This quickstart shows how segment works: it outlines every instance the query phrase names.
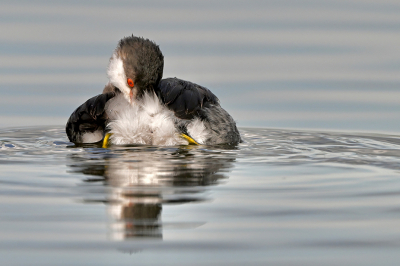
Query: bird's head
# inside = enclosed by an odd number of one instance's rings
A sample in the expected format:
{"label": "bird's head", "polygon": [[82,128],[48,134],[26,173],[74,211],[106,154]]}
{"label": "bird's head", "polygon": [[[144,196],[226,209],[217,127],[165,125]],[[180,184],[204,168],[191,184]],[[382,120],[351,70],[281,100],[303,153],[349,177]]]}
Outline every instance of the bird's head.
{"label": "bird's head", "polygon": [[131,103],[140,98],[147,91],[154,91],[156,88],[162,77],[164,64],[162,51],[161,53],[158,45],[151,41],[140,37],[136,37],[132,35],[132,36],[121,39],[110,60],[107,73],[111,84],[119,89],[124,95],[127,100]]}

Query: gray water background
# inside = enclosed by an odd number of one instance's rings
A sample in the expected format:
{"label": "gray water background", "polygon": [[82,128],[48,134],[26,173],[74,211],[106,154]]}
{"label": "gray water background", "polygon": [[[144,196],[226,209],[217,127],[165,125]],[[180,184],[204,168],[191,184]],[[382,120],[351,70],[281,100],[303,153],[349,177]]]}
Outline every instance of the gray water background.
{"label": "gray water background", "polygon": [[400,75],[400,3],[396,1],[329,1],[306,0],[302,1],[68,1],[14,1],[2,0],[0,7],[0,127],[36,125],[63,125],[70,114],[83,101],[101,92],[107,82],[106,69],[109,59],[120,38],[133,34],[151,39],[158,43],[165,56],[164,77],[178,77],[209,87],[242,127],[254,127],[318,129],[376,132],[399,132]]}
{"label": "gray water background", "polygon": [[[400,3],[396,1],[348,1],[28,1],[0,1],[0,265],[364,265],[400,265],[399,133]],[[245,142],[236,147],[153,147],[141,146],[101,148],[92,145],[77,147],[67,141],[63,127],[69,115],[81,103],[100,92],[107,81],[106,70],[109,58],[119,39],[132,33],[152,39],[160,45],[165,57],[164,77],[177,77],[198,83],[211,89],[236,120]]]}

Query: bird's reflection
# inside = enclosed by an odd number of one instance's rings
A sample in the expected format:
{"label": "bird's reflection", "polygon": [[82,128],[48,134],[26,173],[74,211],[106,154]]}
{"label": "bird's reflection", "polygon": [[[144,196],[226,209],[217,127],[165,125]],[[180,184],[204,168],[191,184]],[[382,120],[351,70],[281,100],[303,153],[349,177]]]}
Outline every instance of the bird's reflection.
{"label": "bird's reflection", "polygon": [[[119,147],[108,150],[92,148],[84,149],[70,157],[72,161],[69,165],[73,171],[88,175],[83,186],[88,189],[85,193],[86,202],[106,202],[110,221],[110,238],[119,240],[140,237],[162,238],[162,231],[161,212],[164,204],[179,204],[206,200],[205,195],[205,186],[216,184],[223,178],[227,177],[226,173],[231,169],[235,160],[235,153],[230,149],[207,149],[203,147],[190,147],[168,148],[145,147]],[[99,183],[104,190],[93,190]]]}

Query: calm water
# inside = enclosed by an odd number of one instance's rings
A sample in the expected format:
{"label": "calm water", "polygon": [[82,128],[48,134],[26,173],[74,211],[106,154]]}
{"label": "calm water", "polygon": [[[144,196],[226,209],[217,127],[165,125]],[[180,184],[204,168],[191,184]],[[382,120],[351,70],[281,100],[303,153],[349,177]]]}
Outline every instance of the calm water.
{"label": "calm water", "polygon": [[132,34],[153,40],[160,46],[165,58],[164,77],[176,77],[197,83],[209,88],[219,97],[223,106],[238,122],[240,127],[260,127],[341,130],[360,132],[400,133],[400,123],[392,123],[400,120],[400,1],[396,0],[323,0],[262,0],[210,0],[196,1],[174,0],[98,1],[72,0],[1,0],[0,8],[0,128],[20,126],[51,125],[63,125],[74,109],[89,98],[100,93],[107,82],[106,70],[110,56],[121,38]]}
{"label": "calm water", "polygon": [[67,141],[63,127],[51,127],[13,128],[0,130],[0,254],[1,265],[236,265],[398,265],[400,261],[400,205],[400,136],[372,134],[347,134],[323,132],[240,128],[244,142],[237,147],[214,147],[204,146],[162,147],[140,146],[101,148],[93,146],[77,147]]}

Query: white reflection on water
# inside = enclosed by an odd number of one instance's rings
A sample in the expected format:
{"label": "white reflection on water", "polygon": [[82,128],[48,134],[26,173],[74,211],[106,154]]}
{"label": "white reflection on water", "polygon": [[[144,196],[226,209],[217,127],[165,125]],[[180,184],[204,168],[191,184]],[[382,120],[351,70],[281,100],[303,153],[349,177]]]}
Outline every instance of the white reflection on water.
{"label": "white reflection on water", "polygon": [[[93,154],[74,153],[70,155],[70,166],[73,172],[90,176],[84,181],[90,184],[99,183],[106,186],[108,193],[105,199],[103,194],[98,198],[89,193],[89,198],[85,199],[86,202],[103,202],[107,204],[110,217],[110,238],[116,240],[120,240],[138,237],[153,237],[162,238],[162,229],[161,214],[163,205],[199,202],[207,200],[202,187],[218,184],[220,179],[226,178],[224,172],[228,172],[235,160],[234,154],[223,154],[219,152],[191,146],[178,148],[164,148],[137,146],[138,147],[113,148],[107,153],[99,152],[92,158]],[[190,223],[180,222],[175,224],[168,222],[167,227],[186,228],[196,226],[203,223]]]}

